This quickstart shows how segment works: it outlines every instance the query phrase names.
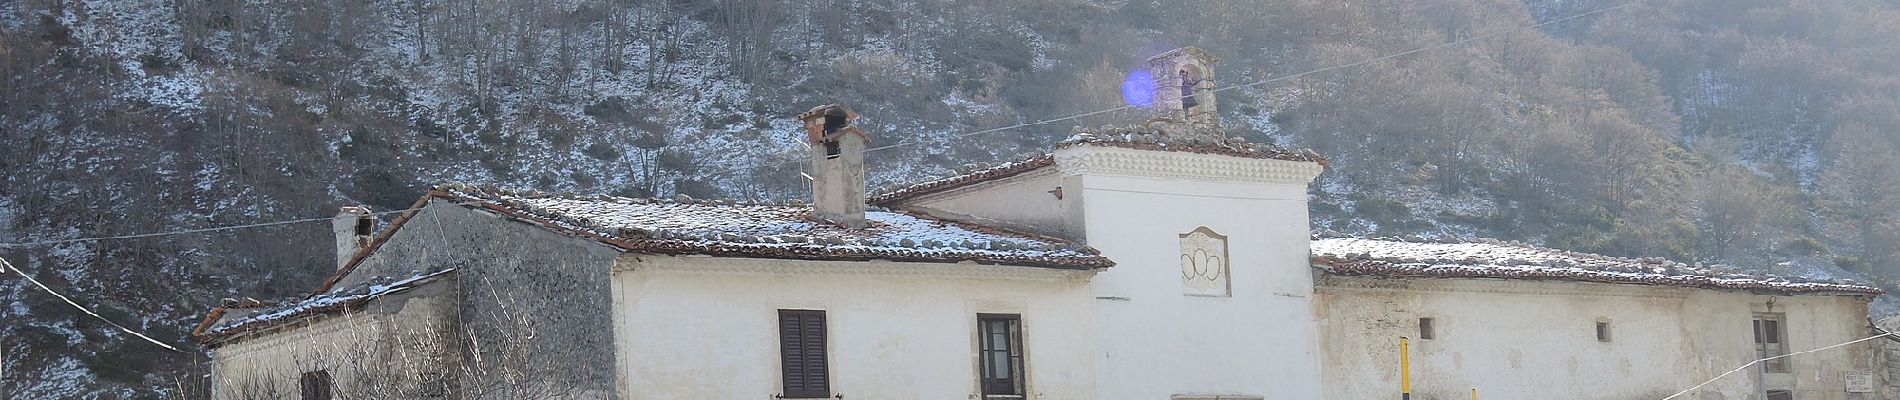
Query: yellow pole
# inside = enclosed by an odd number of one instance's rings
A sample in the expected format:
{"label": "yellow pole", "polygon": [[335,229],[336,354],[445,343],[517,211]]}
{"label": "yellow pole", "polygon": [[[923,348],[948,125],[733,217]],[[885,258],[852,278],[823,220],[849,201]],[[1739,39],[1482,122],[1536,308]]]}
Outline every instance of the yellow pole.
{"label": "yellow pole", "polygon": [[1478,391],[1476,388],[1472,388],[1471,393],[1471,399],[1474,400],[1478,400]]}
{"label": "yellow pole", "polygon": [[1400,360],[1402,395],[1400,400],[1410,400],[1411,389],[1409,367],[1409,339],[1402,336],[1400,339]]}

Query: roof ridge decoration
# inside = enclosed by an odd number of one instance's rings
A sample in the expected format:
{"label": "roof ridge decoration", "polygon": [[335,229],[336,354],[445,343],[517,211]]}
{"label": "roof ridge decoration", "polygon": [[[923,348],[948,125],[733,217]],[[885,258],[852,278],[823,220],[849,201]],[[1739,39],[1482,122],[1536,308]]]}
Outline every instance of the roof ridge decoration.
{"label": "roof ridge decoration", "polygon": [[854,230],[812,220],[809,207],[697,199],[681,196],[673,200],[628,198],[603,195],[554,194],[453,183],[436,186],[429,196],[448,199],[509,216],[561,233],[593,239],[629,251],[671,255],[692,254],[739,257],[853,261],[876,260],[927,262],[967,262],[1049,268],[1090,270],[1110,267],[1115,263],[1088,246],[1055,238],[1026,234],[972,223],[944,220],[887,209],[867,213],[871,226]]}
{"label": "roof ridge decoration", "polygon": [[1170,133],[1176,129],[1192,129],[1184,127],[1174,127],[1178,123],[1162,118],[1155,118],[1145,124],[1105,125],[1096,128],[1074,127],[1071,136],[1057,143],[1055,147],[1059,149],[1081,146],[1117,147],[1144,150],[1169,151],[1224,155],[1247,158],[1268,159],[1303,162],[1313,162],[1325,167],[1329,165],[1327,158],[1310,149],[1293,149],[1274,144],[1249,142],[1239,137],[1229,137],[1223,140],[1212,140],[1197,136],[1188,136],[1176,141]]}
{"label": "roof ridge decoration", "polygon": [[1091,175],[1119,176],[1143,178],[1230,182],[1249,184],[1281,184],[1306,185],[1325,170],[1319,163],[1283,160],[1272,158],[1253,158],[1226,156],[1211,157],[1184,151],[1157,151],[1121,146],[1076,145],[1059,150],[1056,161],[1062,174],[1068,176]]}
{"label": "roof ridge decoration", "polygon": [[1542,247],[1520,242],[1483,239],[1466,241],[1434,239],[1356,238],[1327,238],[1312,241],[1312,263],[1331,274],[1353,276],[1479,278],[1582,281],[1587,282],[1672,286],[1707,289],[1760,291],[1791,294],[1822,293],[1873,295],[1884,293],[1883,289],[1846,280],[1822,281],[1790,278],[1767,274],[1745,274],[1726,271],[1725,267],[1683,263],[1658,257],[1628,258]]}

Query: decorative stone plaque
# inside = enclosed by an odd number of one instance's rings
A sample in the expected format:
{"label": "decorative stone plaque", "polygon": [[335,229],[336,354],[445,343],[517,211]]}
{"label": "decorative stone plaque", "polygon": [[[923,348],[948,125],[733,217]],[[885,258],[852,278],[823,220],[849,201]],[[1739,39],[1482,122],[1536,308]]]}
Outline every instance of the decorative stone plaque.
{"label": "decorative stone plaque", "polygon": [[1230,296],[1229,263],[1227,247],[1227,237],[1219,234],[1204,226],[1180,235],[1181,245],[1181,274],[1183,281],[1184,292],[1189,295],[1206,296]]}
{"label": "decorative stone plaque", "polygon": [[1873,378],[1871,372],[1859,371],[1843,371],[1845,391],[1849,393],[1870,393],[1874,391]]}

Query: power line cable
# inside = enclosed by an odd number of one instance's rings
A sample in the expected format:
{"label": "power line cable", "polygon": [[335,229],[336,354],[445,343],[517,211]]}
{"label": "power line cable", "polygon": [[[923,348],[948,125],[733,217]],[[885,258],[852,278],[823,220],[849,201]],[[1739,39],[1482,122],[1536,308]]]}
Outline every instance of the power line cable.
{"label": "power line cable", "polygon": [[[1645,0],[1632,0],[1623,4],[1577,13],[1542,23],[1520,27],[1509,28],[1509,30],[1497,30],[1476,36],[1471,36],[1443,44],[1427,45],[1406,51],[1400,51],[1383,55],[1355,63],[1339,64],[1335,66],[1326,66],[1283,76],[1279,76],[1258,82],[1238,83],[1234,85],[1226,85],[1212,89],[1208,89],[1207,93],[1218,93],[1218,91],[1229,91],[1243,87],[1252,87],[1266,83],[1281,82],[1304,76],[1309,76],[1343,68],[1352,68],[1361,64],[1377,63],[1410,55],[1444,47],[1452,47],[1490,38],[1525,28],[1535,28],[1548,27],[1557,23],[1564,23],[1592,15],[1635,6]],[[238,226],[203,227],[203,229],[182,229],[182,231],[158,231],[158,233],[137,233],[137,235],[114,235],[114,237],[80,237],[80,239],[59,239],[59,241],[36,241],[36,243],[0,243],[0,246],[11,246],[11,248],[21,248],[21,246],[32,246],[65,245],[65,243],[84,243],[84,241],[116,241],[116,239],[142,239],[142,237],[165,237],[165,235],[184,235],[184,233],[205,233],[205,231],[230,231],[230,229],[249,229],[249,227],[286,226],[290,224],[302,224],[302,222],[323,222],[334,218],[304,218],[304,220],[281,220],[281,222],[258,222],[258,224],[245,224]],[[1081,112],[1081,114],[1072,114],[1058,118],[1041,119],[1041,121],[1028,121],[1028,123],[1017,123],[1003,127],[998,127],[954,135],[950,135],[950,138],[964,138],[968,136],[986,135],[986,133],[999,133],[999,131],[1009,131],[1023,127],[1034,127],[1034,125],[1048,125],[1057,121],[1068,121],[1068,119],[1087,118],[1121,110],[1130,110],[1137,107],[1132,104],[1123,104],[1123,106],[1115,106],[1092,112]],[[904,146],[915,146],[922,142],[905,142],[901,141],[874,148],[866,148],[865,152],[880,152]],[[756,165],[756,167],[776,167],[805,160],[803,159],[788,159],[788,161],[779,161],[779,163],[766,163],[766,165]],[[382,216],[382,214],[400,214],[406,210],[384,210],[384,212],[370,212],[376,216]],[[736,169],[724,169],[724,171],[716,171],[716,173],[735,173]],[[1180,97],[1181,100],[1187,97]]]}
{"label": "power line cable", "polygon": [[1805,354],[1813,353],[1850,345],[1884,337],[1900,337],[1894,333],[1881,329],[1883,333],[1877,335],[1842,343],[1804,351],[1757,359],[1689,388],[1666,397],[1661,400],[1672,400],[1687,393],[1699,389],[1736,372],[1744,370],[1750,367],[1763,362]]}
{"label": "power line cable", "polygon": [[[1571,15],[1543,22],[1493,31],[1448,42],[1375,57],[1349,63],[1319,68],[1247,83],[1231,85],[1207,90],[1211,93],[1261,85],[1336,70],[1350,68],[1406,56],[1422,52],[1457,46],[1527,29],[1534,29],[1621,9],[1643,2],[1645,0],[1632,0],[1617,5]],[[1047,124],[1136,108],[1136,105],[1122,105],[1116,107],[1053,118],[976,131],[954,134],[948,137],[953,139]],[[864,152],[880,151],[907,146],[921,144],[915,141],[901,141],[890,145],[868,148]],[[763,164],[754,167],[774,167],[800,162],[805,160],[788,160],[783,162]],[[738,172],[737,168],[715,171],[719,173]],[[1174,100],[1184,99],[1190,96],[1182,96]]]}
{"label": "power line cable", "polygon": [[[7,243],[0,243],[0,247],[33,247],[80,242],[142,238],[233,230],[282,225],[333,220],[335,217],[278,221],[197,229],[170,231],[114,236],[92,237],[56,240],[33,242]],[[403,213],[409,209],[398,210],[372,213],[371,215],[381,215]]]}
{"label": "power line cable", "polygon": [[0,275],[10,270],[18,272],[21,277],[46,292],[62,300],[73,307],[124,332],[135,336],[145,341],[171,351],[177,352],[181,351],[173,346],[166,344],[111,320],[79,304],[70,298],[50,288],[33,278],[24,271],[7,262],[4,258],[0,258]]}

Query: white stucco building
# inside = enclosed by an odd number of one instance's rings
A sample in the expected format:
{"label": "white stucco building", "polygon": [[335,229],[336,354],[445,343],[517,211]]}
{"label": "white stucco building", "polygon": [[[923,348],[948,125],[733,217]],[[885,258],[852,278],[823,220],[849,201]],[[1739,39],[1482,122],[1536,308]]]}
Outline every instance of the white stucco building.
{"label": "white stucco building", "polygon": [[[757,398],[944,399],[1399,399],[1408,373],[1413,399],[1462,399],[1476,388],[1488,399],[1641,399],[1666,397],[1763,356],[1790,353],[1868,337],[1867,301],[1880,290],[1862,285],[1739,275],[1658,260],[1621,259],[1498,242],[1432,243],[1361,239],[1313,239],[1307,221],[1307,186],[1326,166],[1320,155],[1227,138],[1213,112],[1213,56],[1188,47],[1153,58],[1161,117],[1140,124],[1082,129],[1046,154],[867,196],[863,150],[877,136],[850,123],[856,115],[840,106],[820,106],[797,116],[811,145],[811,205],[556,194],[461,184],[438,185],[400,217],[379,228],[366,210],[350,209],[337,218],[338,271],[313,296],[288,302],[228,301],[193,331],[212,351],[214,399],[448,398],[704,399]],[[1686,394],[1685,399],[1873,399],[1892,395],[1875,340],[1773,362]],[[1399,338],[1409,341],[1408,364],[1400,364]],[[1848,381],[1863,378],[1877,391],[1864,393]]]}

